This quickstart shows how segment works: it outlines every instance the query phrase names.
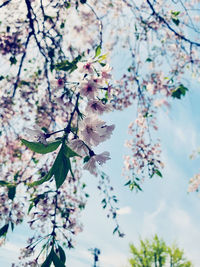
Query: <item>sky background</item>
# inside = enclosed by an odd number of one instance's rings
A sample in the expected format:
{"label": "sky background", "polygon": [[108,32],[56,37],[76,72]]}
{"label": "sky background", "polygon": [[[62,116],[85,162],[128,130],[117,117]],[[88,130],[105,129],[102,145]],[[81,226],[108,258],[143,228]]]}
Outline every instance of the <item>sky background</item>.
{"label": "sky background", "polygon": [[[85,172],[83,176],[83,179],[87,185],[87,191],[90,197],[80,219],[84,226],[83,232],[77,235],[75,249],[66,252],[68,267],[89,267],[93,266],[93,257],[88,249],[96,247],[101,250],[99,265],[101,267],[124,267],[128,266],[129,250],[129,244],[132,242],[137,245],[140,238],[150,238],[155,234],[164,239],[169,246],[175,241],[180,248],[185,250],[185,254],[189,260],[193,262],[195,267],[200,267],[200,199],[198,193],[188,193],[188,183],[190,178],[199,171],[200,158],[194,160],[188,159],[192,152],[200,146],[200,109],[199,101],[200,97],[199,86],[199,81],[191,79],[190,84],[185,85],[190,89],[184,98],[180,100],[172,99],[170,103],[172,107],[168,110],[160,110],[158,118],[158,130],[157,135],[161,138],[162,152],[162,157],[165,167],[162,172],[163,178],[156,176],[151,179],[145,179],[143,186],[143,192],[136,193],[129,191],[128,187],[125,187],[126,180],[122,175],[123,161],[123,157],[128,150],[124,147],[125,140],[130,137],[127,132],[129,123],[135,119],[135,106],[131,107],[123,112],[117,111],[104,116],[105,121],[109,124],[115,124],[116,127],[111,139],[101,145],[99,151],[109,151],[111,155],[111,160],[107,162],[103,169],[110,177],[114,190],[115,194],[119,200],[120,215],[118,220],[121,228],[126,235],[122,238],[112,234],[114,227],[114,222],[106,217],[106,211],[102,209],[101,201],[103,197],[97,189],[98,179]],[[20,248],[25,246],[29,230],[26,225],[23,224],[16,227],[13,233],[9,232],[6,244],[0,248],[0,267],[10,267],[12,262],[17,262]],[[112,65],[117,67],[115,75],[120,77],[124,70],[130,60],[125,50],[121,49],[115,53],[120,54],[112,59]]]}
{"label": "sky background", "polygon": [[[152,179],[146,179],[143,185],[143,192],[136,193],[129,191],[127,187],[123,186],[126,181],[122,175],[123,161],[123,157],[126,152],[124,145],[125,140],[129,137],[127,133],[128,125],[135,117],[134,107],[128,109],[124,112],[115,112],[106,116],[107,124],[112,123],[116,124],[116,128],[111,139],[106,142],[100,147],[100,151],[110,151],[112,159],[108,162],[103,170],[109,175],[116,194],[119,200],[120,213],[119,218],[119,222],[122,229],[126,235],[123,239],[112,233],[115,226],[112,220],[106,217],[106,213],[101,206],[101,201],[103,197],[97,189],[97,179],[86,172],[84,174],[83,179],[87,184],[87,190],[90,195],[86,208],[82,214],[81,220],[84,226],[84,231],[76,236],[76,248],[67,253],[67,266],[74,267],[88,267],[92,266],[93,260],[91,253],[88,249],[97,247],[101,250],[99,267],[124,267],[128,266],[127,261],[129,255],[129,243],[138,244],[140,238],[150,238],[156,233],[165,240],[167,244],[172,244],[175,240],[179,247],[185,250],[185,255],[193,262],[195,267],[199,267],[200,257],[200,246],[199,242],[200,238],[200,201],[198,193],[187,193],[189,178],[199,171],[199,163],[200,159],[190,160],[189,155],[200,146],[200,133],[199,100],[200,94],[198,89],[199,85],[198,81],[192,81],[186,97],[181,100],[171,100],[171,109],[160,111],[158,119],[158,135],[161,139],[162,149],[162,156],[165,166],[162,179],[156,176]],[[25,225],[19,225],[13,233],[9,234],[6,245],[0,249],[1,267],[7,267],[11,266],[11,262],[17,262],[19,248],[24,246],[28,231]]]}

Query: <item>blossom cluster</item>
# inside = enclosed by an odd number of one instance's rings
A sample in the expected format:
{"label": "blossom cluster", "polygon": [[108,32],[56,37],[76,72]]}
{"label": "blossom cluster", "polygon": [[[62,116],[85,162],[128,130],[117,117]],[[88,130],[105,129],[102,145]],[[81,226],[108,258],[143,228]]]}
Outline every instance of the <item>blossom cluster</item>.
{"label": "blossom cluster", "polygon": [[[0,79],[0,116],[1,120],[0,139],[1,200],[0,219],[7,224],[0,226],[5,230],[22,221],[25,213],[29,210],[29,225],[52,239],[44,238],[47,243],[47,252],[54,241],[55,228],[62,229],[62,235],[68,240],[68,247],[72,247],[72,236],[80,231],[79,215],[86,202],[87,194],[83,193],[84,186],[81,179],[81,170],[87,170],[93,175],[98,176],[98,167],[106,163],[111,158],[108,150],[96,155],[95,150],[98,145],[110,138],[115,127],[106,123],[100,116],[107,112],[126,109],[132,105],[136,115],[129,127],[131,138],[126,143],[131,153],[125,156],[125,167],[124,171],[133,185],[140,183],[146,177],[156,174],[160,176],[162,167],[160,144],[155,132],[158,127],[156,121],[159,108],[168,107],[171,97],[179,99],[186,94],[188,84],[184,75],[198,76],[200,63],[198,25],[195,18],[191,23],[191,17],[196,18],[194,1],[187,2],[182,8],[173,1],[172,7],[168,1],[138,1],[136,6],[133,1],[101,1],[97,0],[85,1],[35,1],[27,0],[25,1],[5,1],[0,5],[1,25],[0,49],[2,64]],[[62,172],[68,176],[59,189],[55,189],[55,176],[58,175],[57,161],[66,165]],[[39,148],[48,151],[47,155],[39,154],[35,151],[21,145],[20,138],[26,138],[33,148],[39,144]],[[22,258],[30,255],[33,251],[31,245],[35,238],[22,253]],[[198,175],[191,181],[192,191],[198,188]],[[54,142],[60,145],[50,154],[47,149]],[[30,260],[27,266],[36,266],[36,262]],[[114,70],[116,81],[111,76],[113,64]],[[109,52],[107,56],[101,52],[105,50]],[[112,217],[116,213],[111,209]],[[176,7],[181,10],[176,12]]]}

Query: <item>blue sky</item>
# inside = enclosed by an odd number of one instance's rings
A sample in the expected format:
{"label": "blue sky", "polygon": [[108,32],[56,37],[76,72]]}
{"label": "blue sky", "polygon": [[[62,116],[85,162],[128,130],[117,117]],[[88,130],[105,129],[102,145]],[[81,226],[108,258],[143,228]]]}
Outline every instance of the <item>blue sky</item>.
{"label": "blue sky", "polygon": [[[138,244],[139,238],[149,238],[156,233],[161,237],[170,245],[175,240],[179,247],[184,249],[188,259],[192,260],[195,267],[199,266],[200,257],[199,252],[200,247],[199,243],[200,237],[200,214],[199,195],[195,193],[187,194],[188,182],[190,177],[199,170],[199,159],[194,160],[190,160],[189,156],[194,149],[198,148],[200,141],[199,127],[200,123],[198,101],[200,94],[198,91],[198,86],[195,82],[190,84],[192,88],[184,99],[171,101],[171,109],[167,111],[161,111],[159,115],[159,129],[158,134],[161,138],[163,154],[162,155],[165,165],[163,172],[163,178],[155,177],[152,180],[146,179],[143,185],[143,192],[137,193],[129,192],[128,188],[124,187],[125,179],[122,175],[123,157],[126,151],[124,146],[124,142],[127,137],[127,128],[130,121],[134,119],[134,108],[130,108],[126,111],[113,113],[106,117],[106,121],[116,124],[116,129],[111,139],[99,148],[103,151],[106,150],[110,151],[112,159],[106,165],[103,169],[109,175],[116,194],[119,200],[119,206],[122,214],[119,217],[119,222],[121,227],[126,234],[125,238],[120,238],[116,235],[113,236],[112,232],[114,228],[114,224],[112,220],[106,218],[106,213],[102,208],[100,203],[103,197],[96,188],[98,179],[85,172],[83,178],[87,184],[87,189],[90,195],[87,206],[80,219],[83,223],[84,227],[84,231],[76,237],[76,248],[67,253],[68,262],[68,266],[83,267],[92,266],[93,259],[88,249],[96,247],[101,250],[101,254],[99,258],[101,267],[126,267],[129,255],[129,243]],[[0,251],[1,265],[5,267],[11,266],[11,262],[17,260],[17,250],[25,244],[27,231],[26,226],[22,225],[16,228],[16,231],[8,236],[7,244]]]}

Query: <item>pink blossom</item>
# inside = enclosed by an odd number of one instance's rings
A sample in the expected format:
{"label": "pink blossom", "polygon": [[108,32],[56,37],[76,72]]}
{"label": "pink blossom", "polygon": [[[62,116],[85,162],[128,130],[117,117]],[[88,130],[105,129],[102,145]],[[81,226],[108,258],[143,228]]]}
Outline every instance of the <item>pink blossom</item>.
{"label": "pink blossom", "polygon": [[189,184],[190,183],[188,188],[188,192],[193,192],[198,190],[200,183],[200,173],[195,175],[194,176],[194,177],[190,179],[190,180]]}
{"label": "pink blossom", "polygon": [[80,86],[81,86],[81,87],[80,91],[81,95],[85,96],[89,99],[94,99],[97,94],[97,83],[91,80],[90,81],[86,81],[82,82]]}
{"label": "pink blossom", "polygon": [[86,112],[90,113],[101,114],[99,115],[103,114],[103,113],[111,110],[111,106],[110,105],[106,105],[101,102],[102,101],[96,100],[90,100],[88,103],[87,107],[86,108]]}
{"label": "pink blossom", "polygon": [[89,61],[85,63],[81,62],[78,62],[77,64],[78,70],[80,73],[84,73],[82,72],[89,74],[93,74],[94,71],[92,67],[92,62]]}
{"label": "pink blossom", "polygon": [[106,64],[101,70],[101,75],[103,79],[107,80],[111,78],[112,76],[110,73],[112,69],[109,65],[110,64]]}

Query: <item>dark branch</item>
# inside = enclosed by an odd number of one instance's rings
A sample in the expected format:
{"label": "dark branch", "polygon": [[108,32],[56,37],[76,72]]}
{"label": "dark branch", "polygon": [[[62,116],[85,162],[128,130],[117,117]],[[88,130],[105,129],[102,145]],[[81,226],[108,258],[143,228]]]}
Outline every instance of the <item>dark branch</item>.
{"label": "dark branch", "polygon": [[159,22],[163,22],[170,31],[174,33],[177,37],[192,45],[199,46],[200,48],[200,43],[192,41],[184,36],[185,35],[180,34],[173,29],[167,21],[156,12],[153,6],[149,0],[147,0],[147,2],[152,11],[152,15],[156,17],[159,21]]}
{"label": "dark branch", "polygon": [[4,7],[5,6],[11,2],[11,0],[9,0],[5,1],[2,5],[1,3],[0,8]]}

